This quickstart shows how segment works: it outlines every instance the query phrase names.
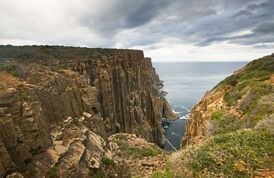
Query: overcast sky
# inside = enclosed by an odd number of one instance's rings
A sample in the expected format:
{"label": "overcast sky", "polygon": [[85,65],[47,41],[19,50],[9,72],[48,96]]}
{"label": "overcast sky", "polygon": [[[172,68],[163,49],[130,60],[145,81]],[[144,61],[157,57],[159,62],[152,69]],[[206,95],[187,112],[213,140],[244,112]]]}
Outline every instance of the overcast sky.
{"label": "overcast sky", "polygon": [[35,44],[63,45],[95,47],[134,48],[144,50],[146,56],[152,57],[154,61],[216,61],[251,60],[274,52],[274,0],[0,0],[0,44],[12,44],[16,45]]}

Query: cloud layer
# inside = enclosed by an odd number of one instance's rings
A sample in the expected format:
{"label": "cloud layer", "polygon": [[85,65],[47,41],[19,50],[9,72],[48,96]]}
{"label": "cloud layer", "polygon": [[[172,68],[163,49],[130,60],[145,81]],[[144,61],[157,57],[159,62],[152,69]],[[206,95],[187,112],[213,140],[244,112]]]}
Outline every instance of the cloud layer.
{"label": "cloud layer", "polygon": [[[28,0],[24,1],[12,0],[0,0],[0,16],[1,20],[0,27],[0,44],[50,44],[97,47],[142,48],[150,55],[157,60],[230,60],[245,60],[272,52],[274,48],[274,0],[169,0],[139,0],[137,1],[129,0]],[[226,55],[229,50],[234,55]],[[244,59],[243,55],[247,55]]]}

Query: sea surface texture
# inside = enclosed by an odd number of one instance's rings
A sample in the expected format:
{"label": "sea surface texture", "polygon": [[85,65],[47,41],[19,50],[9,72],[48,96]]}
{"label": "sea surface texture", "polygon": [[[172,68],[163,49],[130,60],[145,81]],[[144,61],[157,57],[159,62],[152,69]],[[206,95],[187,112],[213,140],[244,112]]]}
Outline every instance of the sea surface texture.
{"label": "sea surface texture", "polygon": [[[156,71],[159,75],[161,80],[163,80],[165,85],[163,89],[168,92],[167,98],[171,104],[174,111],[179,112],[181,117],[177,120],[171,123],[169,127],[165,131],[166,137],[173,146],[177,149],[180,147],[180,139],[184,133],[185,127],[187,123],[187,118],[188,114],[193,106],[203,97],[206,92],[211,89],[217,84],[235,71],[239,69],[244,66],[248,62],[168,62],[163,62],[159,63],[155,62],[153,64],[156,69]],[[167,143],[165,146],[165,149],[171,151],[175,149],[171,145]]]}

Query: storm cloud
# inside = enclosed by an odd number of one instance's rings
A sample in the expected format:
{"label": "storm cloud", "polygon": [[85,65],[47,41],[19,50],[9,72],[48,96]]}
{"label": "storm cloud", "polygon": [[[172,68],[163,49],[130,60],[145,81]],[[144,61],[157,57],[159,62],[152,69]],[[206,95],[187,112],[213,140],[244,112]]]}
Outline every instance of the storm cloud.
{"label": "storm cloud", "polygon": [[97,47],[142,48],[141,49],[153,50],[152,55],[162,49],[167,49],[168,46],[177,46],[172,49],[183,47],[190,53],[195,49],[208,49],[221,44],[231,49],[236,47],[245,50],[247,46],[256,50],[263,50],[263,47],[268,48],[273,47],[274,41],[274,0],[268,0],[163,0],[140,0],[136,1],[130,0],[28,0],[24,1],[12,0],[1,0],[0,3],[0,44],[42,44],[63,45]]}

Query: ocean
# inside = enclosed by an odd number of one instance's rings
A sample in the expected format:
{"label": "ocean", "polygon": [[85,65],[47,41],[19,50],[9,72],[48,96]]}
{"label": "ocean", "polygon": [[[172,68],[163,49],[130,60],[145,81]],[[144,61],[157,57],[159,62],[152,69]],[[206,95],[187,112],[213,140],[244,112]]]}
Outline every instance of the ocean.
{"label": "ocean", "polygon": [[[164,86],[163,90],[168,92],[166,98],[170,103],[174,111],[179,112],[181,117],[177,120],[172,122],[168,128],[165,131],[166,138],[170,141],[173,146],[178,149],[180,146],[180,140],[184,133],[187,122],[187,116],[190,111],[195,104],[203,97],[206,92],[211,89],[217,84],[235,71],[239,69],[244,66],[248,62],[168,62],[162,62],[160,63],[154,62],[153,65],[156,69],[157,74],[161,77],[159,78],[164,81]],[[174,150],[169,144],[165,144],[165,150],[171,151]]]}

